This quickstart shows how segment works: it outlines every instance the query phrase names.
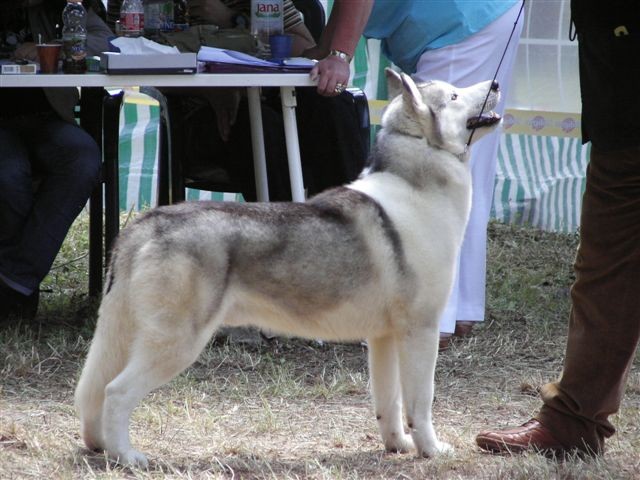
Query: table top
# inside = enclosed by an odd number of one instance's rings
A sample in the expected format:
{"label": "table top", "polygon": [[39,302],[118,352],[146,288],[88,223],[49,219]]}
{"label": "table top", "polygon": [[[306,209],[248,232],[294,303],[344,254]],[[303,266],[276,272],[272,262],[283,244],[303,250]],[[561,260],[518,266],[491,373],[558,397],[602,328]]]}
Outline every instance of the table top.
{"label": "table top", "polygon": [[186,74],[155,74],[113,75],[97,73],[75,74],[40,74],[0,75],[0,87],[121,87],[144,86],[167,87],[175,86],[194,87],[282,87],[315,86],[316,82],[311,80],[307,71],[303,73],[208,73]]}

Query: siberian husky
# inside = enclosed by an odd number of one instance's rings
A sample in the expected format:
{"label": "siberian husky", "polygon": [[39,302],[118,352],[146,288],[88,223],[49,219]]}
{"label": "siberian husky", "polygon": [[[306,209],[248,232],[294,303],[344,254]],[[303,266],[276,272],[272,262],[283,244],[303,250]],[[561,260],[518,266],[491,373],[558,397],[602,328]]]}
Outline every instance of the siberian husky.
{"label": "siberian husky", "polygon": [[[437,439],[431,414],[438,343],[438,321],[452,286],[454,267],[470,210],[471,194],[468,141],[474,128],[474,141],[496,128],[501,118],[492,112],[482,114],[483,104],[490,111],[499,100],[498,83],[488,81],[463,89],[438,81],[416,85],[409,76],[387,70],[388,89],[397,95],[387,107],[368,166],[356,182],[322,193],[304,203],[244,203],[191,202],[150,210],[123,231],[117,241],[107,277],[96,330],[75,395],[84,443],[91,449],[105,449],[111,458],[123,464],[147,466],[146,456],[132,448],[129,437],[130,414],[144,396],[191,365],[220,325],[252,325],[285,334],[338,341],[367,340],[375,412],[385,449],[402,452],[415,448],[419,456],[430,457],[451,448]],[[403,409],[409,434],[405,433]]]}

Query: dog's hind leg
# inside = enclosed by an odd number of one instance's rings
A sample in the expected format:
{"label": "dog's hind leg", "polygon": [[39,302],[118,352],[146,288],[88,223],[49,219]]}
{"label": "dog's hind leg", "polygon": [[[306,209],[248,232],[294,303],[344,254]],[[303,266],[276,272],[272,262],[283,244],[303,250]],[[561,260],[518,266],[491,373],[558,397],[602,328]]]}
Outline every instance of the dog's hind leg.
{"label": "dog's hind leg", "polygon": [[398,337],[398,344],[400,373],[405,411],[407,422],[419,456],[431,457],[439,453],[452,450],[448,444],[438,441],[432,420],[432,405],[434,394],[434,380],[439,336],[436,322],[434,327],[418,327]]}
{"label": "dog's hind leg", "polygon": [[164,330],[151,328],[147,331],[140,331],[136,334],[128,364],[120,374],[106,386],[102,428],[104,443],[109,457],[122,464],[146,467],[148,463],[145,455],[132,448],[129,436],[129,422],[131,414],[140,401],[152,390],[168,382],[194,362],[210,337],[204,332],[190,329],[185,326]]}
{"label": "dog's hind leg", "polygon": [[410,436],[404,433],[402,414],[402,398],[399,374],[398,355],[395,338],[390,335],[381,338],[368,339],[369,366],[374,406],[379,428],[386,451],[405,452],[413,448],[413,442]]}
{"label": "dog's hind leg", "polygon": [[118,326],[127,321],[127,311],[126,302],[121,301],[121,297],[113,296],[104,300],[100,310],[100,318],[75,393],[75,404],[81,424],[81,435],[87,447],[92,450],[105,449],[102,437],[102,416],[105,386],[125,367],[128,344],[118,334],[122,329]]}

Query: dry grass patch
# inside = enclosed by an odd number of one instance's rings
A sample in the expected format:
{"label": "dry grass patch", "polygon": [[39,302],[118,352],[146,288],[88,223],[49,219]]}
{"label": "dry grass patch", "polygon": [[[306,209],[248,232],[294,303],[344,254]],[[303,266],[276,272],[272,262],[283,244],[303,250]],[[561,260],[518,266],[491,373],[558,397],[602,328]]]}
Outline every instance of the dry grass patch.
{"label": "dry grass patch", "polygon": [[474,436],[485,427],[514,425],[526,421],[540,406],[537,389],[561,372],[576,238],[495,224],[491,225],[488,289],[488,320],[467,339],[459,340],[438,359],[434,419],[441,437],[455,446],[455,453],[430,460],[418,459],[411,454],[395,455],[383,451],[370,401],[365,347],[359,344],[326,344],[297,340],[271,339],[254,346],[219,340],[210,344],[197,363],[169,384],[149,395],[133,415],[132,441],[150,456],[151,465],[148,471],[126,469],[107,462],[103,456],[83,449],[72,404],[73,391],[95,322],[96,304],[86,299],[86,218],[80,217],[47,282],[38,326],[15,325],[0,332],[0,478],[73,478],[278,479],[426,479],[640,479],[640,363],[635,360],[621,412],[612,419],[619,432],[608,443],[604,458],[558,462],[534,454],[502,458],[481,453],[474,447]]}

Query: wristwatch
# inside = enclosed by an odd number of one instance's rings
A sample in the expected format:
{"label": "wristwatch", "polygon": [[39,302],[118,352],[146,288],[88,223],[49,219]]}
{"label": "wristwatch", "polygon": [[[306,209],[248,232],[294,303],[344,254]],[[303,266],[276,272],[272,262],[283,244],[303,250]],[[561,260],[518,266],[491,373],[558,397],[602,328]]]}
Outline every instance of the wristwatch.
{"label": "wristwatch", "polygon": [[347,62],[347,63],[351,63],[350,62],[353,57],[345,52],[338,50],[331,50],[328,56],[334,56],[339,58]]}

